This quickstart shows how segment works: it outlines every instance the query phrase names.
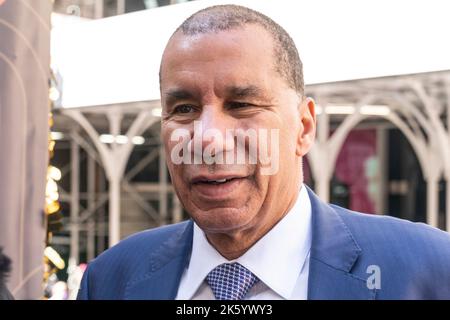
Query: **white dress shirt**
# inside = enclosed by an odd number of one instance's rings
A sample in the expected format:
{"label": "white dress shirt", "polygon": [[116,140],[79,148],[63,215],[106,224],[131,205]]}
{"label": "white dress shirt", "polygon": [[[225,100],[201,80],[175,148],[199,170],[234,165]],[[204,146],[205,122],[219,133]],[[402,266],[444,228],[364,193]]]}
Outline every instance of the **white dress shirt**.
{"label": "white dress shirt", "polygon": [[205,279],[209,272],[221,264],[226,263],[238,262],[258,277],[260,281],[251,288],[245,299],[251,300],[282,299],[307,299],[309,267],[309,253],[311,246],[311,203],[305,186],[302,185],[297,200],[289,212],[265,235],[257,242],[242,256],[234,260],[228,260],[219,253],[208,241],[203,231],[194,223],[192,251],[189,264],[183,272],[176,299],[181,300],[197,299],[214,300],[214,294]]}

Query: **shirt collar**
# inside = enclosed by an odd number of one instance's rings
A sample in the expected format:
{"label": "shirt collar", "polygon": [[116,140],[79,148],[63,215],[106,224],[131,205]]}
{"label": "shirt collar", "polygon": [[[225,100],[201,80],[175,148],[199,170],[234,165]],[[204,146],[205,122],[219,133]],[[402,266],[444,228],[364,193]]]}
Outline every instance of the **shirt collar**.
{"label": "shirt collar", "polygon": [[273,228],[256,243],[242,256],[232,261],[227,260],[209,243],[203,231],[194,223],[192,252],[189,264],[185,274],[185,281],[179,296],[183,299],[191,299],[206,277],[208,273],[220,264],[234,262],[238,262],[251,271],[272,290],[285,299],[289,299],[293,291],[310,249],[311,245],[311,206],[306,187],[302,186],[297,199],[294,205],[284,218],[279,221]]}

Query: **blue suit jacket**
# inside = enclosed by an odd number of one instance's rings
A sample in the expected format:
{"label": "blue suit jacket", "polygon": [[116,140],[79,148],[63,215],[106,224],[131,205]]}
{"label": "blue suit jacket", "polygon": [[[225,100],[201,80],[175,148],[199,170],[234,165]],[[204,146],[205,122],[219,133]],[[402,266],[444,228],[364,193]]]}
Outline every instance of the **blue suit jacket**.
{"label": "blue suit jacket", "polygon": [[[312,191],[308,189],[312,207],[312,246],[310,256],[310,264],[308,290],[308,299],[450,299],[450,234],[423,224],[414,223],[390,217],[361,214],[323,203]],[[180,223],[138,233],[122,241],[117,245],[106,251],[90,263],[84,275],[77,299],[175,299],[182,274],[189,261],[192,246],[193,226],[192,221]]]}

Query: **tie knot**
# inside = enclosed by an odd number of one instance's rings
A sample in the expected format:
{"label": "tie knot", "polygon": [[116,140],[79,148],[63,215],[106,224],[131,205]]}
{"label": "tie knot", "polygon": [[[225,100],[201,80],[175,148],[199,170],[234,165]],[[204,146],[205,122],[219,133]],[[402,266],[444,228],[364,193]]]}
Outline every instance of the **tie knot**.
{"label": "tie knot", "polygon": [[220,265],[214,269],[207,275],[206,279],[214,294],[217,300],[242,300],[246,295],[252,286],[260,280],[255,275],[239,263],[226,263]]}

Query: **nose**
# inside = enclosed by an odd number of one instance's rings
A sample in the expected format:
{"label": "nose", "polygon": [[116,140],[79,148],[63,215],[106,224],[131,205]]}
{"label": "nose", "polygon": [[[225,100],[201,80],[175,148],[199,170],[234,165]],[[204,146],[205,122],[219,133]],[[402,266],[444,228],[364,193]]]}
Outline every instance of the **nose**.
{"label": "nose", "polygon": [[221,153],[225,154],[227,152],[234,151],[234,138],[233,131],[235,124],[233,118],[214,105],[208,105],[203,108],[202,113],[198,119],[194,124],[194,131],[193,138],[195,147],[194,149],[194,153],[202,152],[203,155],[206,148],[209,151],[211,156],[216,156]]}

